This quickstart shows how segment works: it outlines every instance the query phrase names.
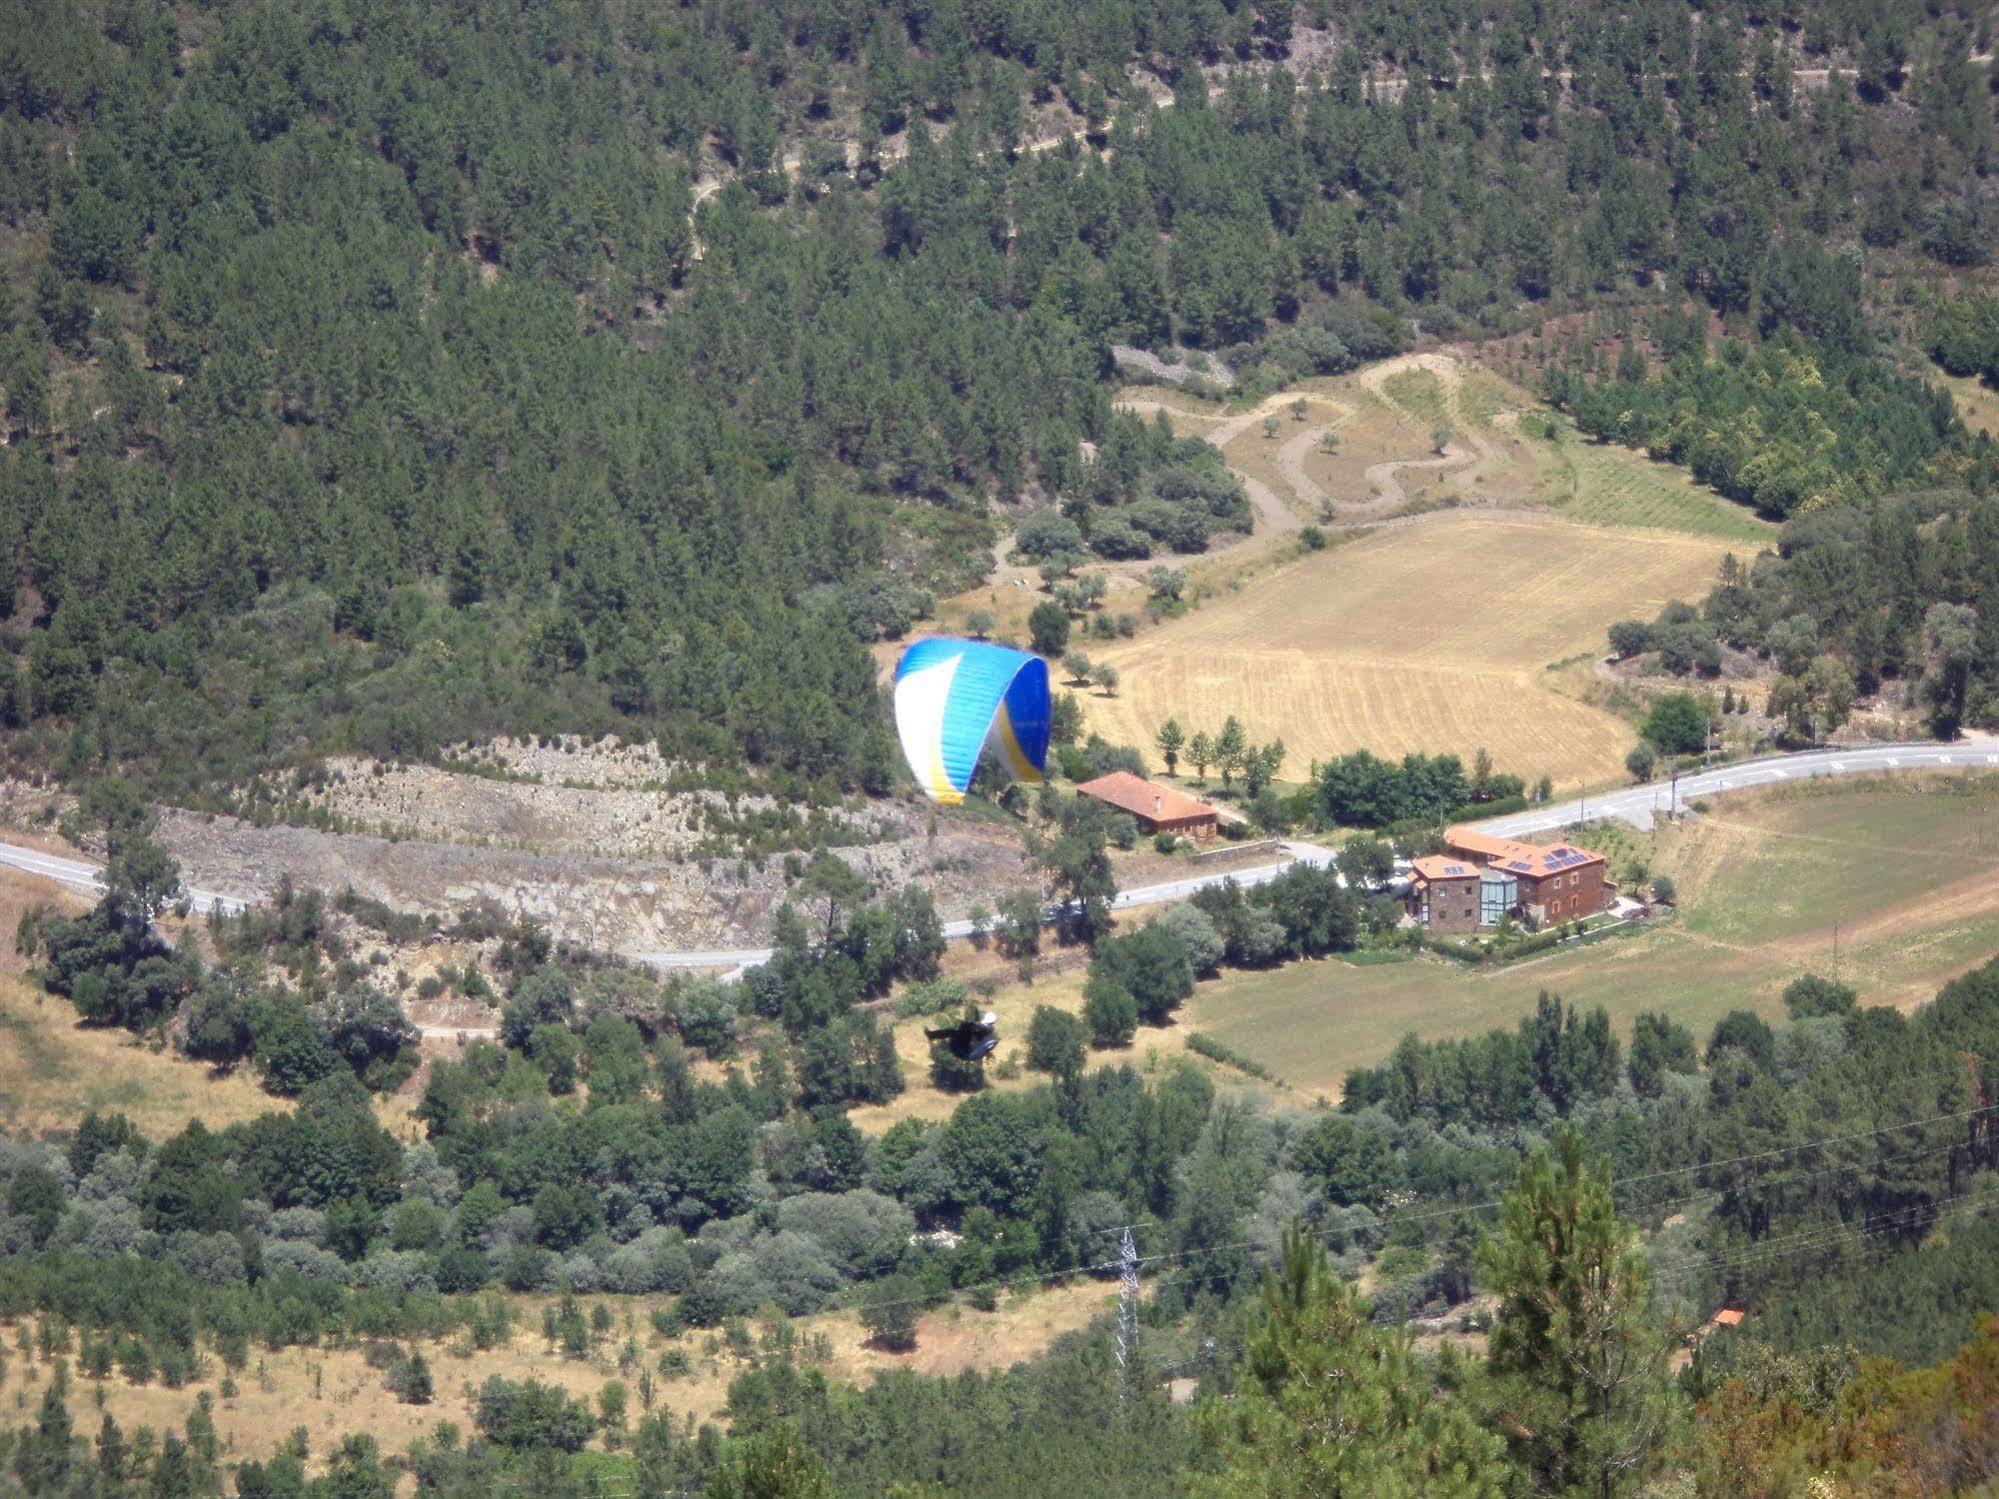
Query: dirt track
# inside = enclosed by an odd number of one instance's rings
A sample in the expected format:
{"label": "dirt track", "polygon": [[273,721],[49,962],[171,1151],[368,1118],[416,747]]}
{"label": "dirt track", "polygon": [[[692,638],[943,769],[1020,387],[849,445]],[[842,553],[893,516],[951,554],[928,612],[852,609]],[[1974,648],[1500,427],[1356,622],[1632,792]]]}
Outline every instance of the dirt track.
{"label": "dirt track", "polygon": [[1453,435],[1440,455],[1422,459],[1392,460],[1370,465],[1365,479],[1393,506],[1407,502],[1399,477],[1403,471],[1452,471],[1464,468],[1495,451],[1473,424],[1466,424],[1458,401],[1463,371],[1457,358],[1433,352],[1400,356],[1366,368],[1359,375],[1360,384],[1378,400],[1419,428],[1423,419],[1394,398],[1386,388],[1388,382],[1399,375],[1419,371],[1432,375],[1440,384]]}

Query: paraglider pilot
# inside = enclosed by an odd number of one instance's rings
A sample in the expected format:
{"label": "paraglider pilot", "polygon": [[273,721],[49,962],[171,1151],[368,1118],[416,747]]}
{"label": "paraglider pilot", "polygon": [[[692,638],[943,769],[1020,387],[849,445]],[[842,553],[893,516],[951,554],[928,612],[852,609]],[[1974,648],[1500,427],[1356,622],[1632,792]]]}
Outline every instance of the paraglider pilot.
{"label": "paraglider pilot", "polygon": [[961,1061],[972,1062],[981,1060],[997,1046],[997,1014],[988,1010],[976,1016],[968,1015],[952,1027],[923,1031],[928,1040],[946,1042],[948,1050]]}

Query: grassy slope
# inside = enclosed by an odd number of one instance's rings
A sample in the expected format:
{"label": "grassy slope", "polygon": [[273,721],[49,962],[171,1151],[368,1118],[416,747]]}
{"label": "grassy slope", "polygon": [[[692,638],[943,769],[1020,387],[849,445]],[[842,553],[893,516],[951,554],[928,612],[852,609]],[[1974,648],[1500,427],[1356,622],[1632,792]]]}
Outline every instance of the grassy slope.
{"label": "grassy slope", "polygon": [[1712,802],[1713,816],[1659,835],[1652,864],[1681,878],[1684,917],[1678,926],[1493,972],[1473,972],[1436,959],[1361,968],[1335,959],[1205,985],[1187,1010],[1187,1021],[1272,1068],[1301,1090],[1333,1096],[1350,1067],[1379,1061],[1409,1031],[1434,1039],[1515,1024],[1544,989],[1586,1006],[1604,1005],[1622,1030],[1643,1010],[1664,1009],[1702,1035],[1725,1013],[1740,1006],[1781,1017],[1780,990],[1801,972],[1830,967],[1833,922],[1841,923],[1838,975],[1859,987],[1865,1001],[1909,1007],[1929,998],[1944,980],[1990,957],[1999,941],[1999,779],[1876,781]]}
{"label": "grassy slope", "polygon": [[[17,1139],[70,1130],[85,1111],[124,1111],[149,1137],[177,1133],[191,1118],[217,1129],[288,1105],[263,1092],[247,1074],[224,1076],[148,1046],[122,1031],[82,1027],[68,1001],[45,994],[23,977],[24,963],[9,946],[0,968],[0,1132]],[[41,903],[72,911],[78,904],[73,894],[45,880],[8,871],[0,874],[0,931],[14,932],[24,909]]]}
{"label": "grassy slope", "polygon": [[1544,465],[1544,492],[1551,507],[1566,518],[1609,526],[1639,526],[1739,542],[1751,551],[1774,540],[1774,528],[1743,507],[1731,503],[1694,483],[1683,471],[1627,450],[1580,439],[1566,423],[1559,441],[1536,440],[1531,444]]}

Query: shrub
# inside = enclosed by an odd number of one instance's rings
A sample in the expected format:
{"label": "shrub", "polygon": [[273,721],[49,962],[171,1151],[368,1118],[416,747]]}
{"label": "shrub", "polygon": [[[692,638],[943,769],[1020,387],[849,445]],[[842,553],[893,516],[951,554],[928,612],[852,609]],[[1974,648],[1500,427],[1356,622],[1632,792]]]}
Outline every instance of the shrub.
{"label": "shrub", "polygon": [[1225,945],[1211,916],[1196,905],[1186,904],[1172,908],[1158,919],[1155,925],[1171,934],[1182,944],[1187,954],[1190,969],[1195,978],[1208,978],[1218,972],[1225,953]]}
{"label": "shrub", "polygon": [[1785,989],[1782,997],[1788,1014],[1794,1020],[1830,1016],[1844,1016],[1852,1012],[1857,1003],[1857,992],[1848,985],[1808,973],[1793,982]]}
{"label": "shrub", "polygon": [[1163,1024],[1193,991],[1194,979],[1188,947],[1173,930],[1156,923],[1133,933],[1112,938],[1100,944],[1091,969],[1115,981],[1133,999],[1139,1018],[1149,1024]]}
{"label": "shrub", "polygon": [[574,992],[568,972],[552,964],[541,967],[518,984],[502,1009],[501,1033],[506,1046],[516,1049],[527,1049],[534,1031],[544,1025],[567,1026],[571,1016]]}
{"label": "shrub", "polygon": [[895,1275],[873,1283],[866,1292],[861,1303],[860,1319],[871,1344],[886,1351],[905,1352],[913,1350],[917,1344],[918,1314],[920,1310],[918,1283],[908,1275]]}
{"label": "shrub", "polygon": [[1650,649],[1652,642],[1651,626],[1642,621],[1633,619],[1616,622],[1609,629],[1609,642],[1614,653],[1620,659],[1627,659]]}
{"label": "shrub", "polygon": [[1027,556],[1036,560],[1074,556],[1083,551],[1083,537],[1075,522],[1058,510],[1048,509],[1028,516],[1017,529],[1015,540],[1016,548]]}
{"label": "shrub", "polygon": [[1102,973],[1093,973],[1085,984],[1083,1017],[1090,1033],[1091,1045],[1099,1049],[1122,1047],[1130,1043],[1138,1022],[1138,1008],[1130,992],[1115,980]]}
{"label": "shrub", "polygon": [[1034,651],[1044,656],[1059,657],[1067,647],[1070,633],[1070,621],[1067,612],[1050,599],[1037,603],[1030,613],[1028,623],[1031,644]]}
{"label": "shrub", "polygon": [[1028,1066],[1057,1076],[1072,1075],[1082,1070],[1085,1058],[1085,1044],[1090,1031],[1076,1016],[1044,1004],[1035,1010],[1028,1029]]}
{"label": "shrub", "polygon": [[1643,730],[1645,737],[1660,751],[1671,754],[1696,753],[1705,748],[1707,727],[1706,714],[1697,700],[1689,693],[1670,693],[1659,699],[1647,717]]}
{"label": "shrub", "polygon": [[915,1225],[909,1211],[893,1199],[865,1188],[843,1193],[804,1193],[783,1199],[777,1206],[778,1227],[806,1235],[825,1252],[844,1275],[855,1278],[875,1277],[893,1268],[900,1259]]}
{"label": "shrub", "polygon": [[480,1390],[474,1420],[481,1435],[494,1444],[516,1450],[552,1449],[572,1453],[583,1449],[596,1426],[589,1410],[580,1400],[571,1399],[562,1390],[531,1379],[517,1383],[496,1375],[489,1378]]}
{"label": "shrub", "polygon": [[412,1351],[408,1358],[399,1360],[390,1366],[385,1382],[387,1387],[402,1404],[428,1405],[434,1397],[434,1382],[428,1365],[420,1352]]}
{"label": "shrub", "polygon": [[1270,1080],[1274,1077],[1265,1067],[1222,1043],[1199,1032],[1192,1032],[1186,1038],[1187,1047],[1198,1054],[1260,1079]]}

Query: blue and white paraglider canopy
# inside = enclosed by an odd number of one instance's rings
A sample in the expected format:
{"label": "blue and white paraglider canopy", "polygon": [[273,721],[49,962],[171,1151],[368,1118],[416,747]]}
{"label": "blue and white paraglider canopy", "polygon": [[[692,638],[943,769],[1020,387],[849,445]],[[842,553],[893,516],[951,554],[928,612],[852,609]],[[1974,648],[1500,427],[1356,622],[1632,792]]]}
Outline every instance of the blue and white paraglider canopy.
{"label": "blue and white paraglider canopy", "polygon": [[896,670],[894,697],[896,722],[904,755],[918,782],[933,799],[950,806],[961,803],[981,753],[989,745],[1015,780],[1041,781],[1051,727],[1050,683],[1046,663],[1036,655],[980,641],[940,636],[915,642],[904,651]]}

